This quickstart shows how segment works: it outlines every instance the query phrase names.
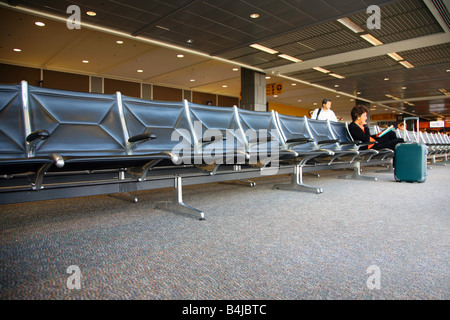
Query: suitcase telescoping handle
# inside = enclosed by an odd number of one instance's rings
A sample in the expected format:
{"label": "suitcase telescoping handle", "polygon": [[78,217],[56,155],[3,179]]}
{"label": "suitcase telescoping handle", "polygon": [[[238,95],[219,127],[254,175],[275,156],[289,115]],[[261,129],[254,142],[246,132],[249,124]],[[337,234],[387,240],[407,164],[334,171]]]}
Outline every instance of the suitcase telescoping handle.
{"label": "suitcase telescoping handle", "polygon": [[417,132],[416,136],[417,140],[417,143],[420,143],[420,139],[419,124],[419,117],[406,117],[403,119],[404,125],[404,130],[406,130],[406,121],[411,120],[416,120],[416,128]]}

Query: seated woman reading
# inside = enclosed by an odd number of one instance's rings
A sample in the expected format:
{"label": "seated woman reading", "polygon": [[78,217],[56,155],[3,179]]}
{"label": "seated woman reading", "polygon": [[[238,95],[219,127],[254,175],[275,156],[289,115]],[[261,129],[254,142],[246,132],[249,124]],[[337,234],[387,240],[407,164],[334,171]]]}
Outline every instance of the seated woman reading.
{"label": "seated woman reading", "polygon": [[377,142],[366,147],[360,149],[371,148],[376,150],[380,150],[384,148],[395,150],[395,146],[399,143],[403,143],[405,141],[401,138],[397,138],[397,137],[394,131],[387,132],[387,133],[380,137],[381,132],[375,135],[370,135],[369,128],[367,124],[367,117],[368,109],[363,105],[356,105],[351,111],[352,123],[348,125],[349,131],[352,136],[354,140],[358,140],[364,142]]}

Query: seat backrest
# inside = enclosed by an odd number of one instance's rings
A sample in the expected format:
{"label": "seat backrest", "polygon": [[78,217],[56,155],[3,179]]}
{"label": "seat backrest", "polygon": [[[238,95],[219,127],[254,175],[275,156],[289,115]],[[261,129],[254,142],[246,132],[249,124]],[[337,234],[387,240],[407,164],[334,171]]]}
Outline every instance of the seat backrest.
{"label": "seat backrest", "polygon": [[189,108],[188,109],[191,121],[196,132],[197,141],[203,138],[219,135],[225,139],[221,140],[217,138],[215,142],[208,143],[207,147],[211,149],[216,148],[217,153],[219,149],[225,153],[235,153],[239,151],[245,152],[246,140],[239,121],[238,107],[234,106],[233,108],[227,107],[223,107],[207,106],[193,103],[189,103]]}
{"label": "seat backrest", "polygon": [[[313,139],[308,130],[307,122],[306,121],[306,117],[299,117],[291,116],[287,115],[277,114],[278,121],[282,139],[283,139],[284,148],[288,147],[287,146],[287,141],[294,139],[303,139],[301,138],[309,139]],[[311,150],[315,148],[314,142],[309,142],[296,145],[294,150]]]}
{"label": "seat backrest", "polygon": [[348,124],[344,122],[339,122],[331,121],[330,124],[330,128],[333,134],[339,141],[339,142],[343,142],[354,141],[348,129]]}
{"label": "seat backrest", "polygon": [[260,150],[275,147],[276,144],[278,149],[280,145],[280,133],[278,128],[274,111],[270,112],[262,112],[239,109],[239,119],[241,127],[246,136],[249,150],[258,147]]}
{"label": "seat backrest", "polygon": [[[306,118],[306,121],[310,132],[316,144],[320,143],[321,141],[332,140],[338,139],[334,137],[329,125],[329,121],[321,120],[310,119]],[[328,144],[322,145],[320,147],[325,149],[329,149],[333,150],[340,147],[337,143],[332,143]]]}
{"label": "seat backrest", "polygon": [[21,89],[21,84],[17,85],[0,85],[0,158],[4,159],[9,158],[22,158],[26,157],[26,146],[25,139],[26,131],[24,127],[24,113]]}
{"label": "seat backrest", "polygon": [[65,156],[101,156],[126,155],[126,146],[115,94],[111,95],[75,92],[29,86],[29,103],[30,119],[32,131],[45,130],[50,133],[50,137],[38,145],[35,152],[36,157],[56,153]]}
{"label": "seat backrest", "polygon": [[172,152],[176,149],[180,148],[192,152],[194,145],[194,139],[192,135],[192,131],[191,124],[188,118],[185,104],[183,101],[175,102],[147,100],[125,96],[122,97],[123,113],[129,138],[140,134],[149,133],[156,135],[156,139],[137,144],[132,150],[132,154],[142,154],[162,152]]}

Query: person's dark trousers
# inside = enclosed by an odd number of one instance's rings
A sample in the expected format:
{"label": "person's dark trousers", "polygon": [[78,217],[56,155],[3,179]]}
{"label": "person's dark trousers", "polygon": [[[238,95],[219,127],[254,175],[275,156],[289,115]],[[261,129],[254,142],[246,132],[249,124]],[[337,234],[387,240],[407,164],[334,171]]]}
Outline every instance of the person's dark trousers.
{"label": "person's dark trousers", "polygon": [[376,150],[377,150],[388,148],[395,151],[395,146],[399,143],[404,143],[404,139],[402,138],[397,138],[396,133],[392,131],[389,132],[376,140],[379,142],[372,147]]}

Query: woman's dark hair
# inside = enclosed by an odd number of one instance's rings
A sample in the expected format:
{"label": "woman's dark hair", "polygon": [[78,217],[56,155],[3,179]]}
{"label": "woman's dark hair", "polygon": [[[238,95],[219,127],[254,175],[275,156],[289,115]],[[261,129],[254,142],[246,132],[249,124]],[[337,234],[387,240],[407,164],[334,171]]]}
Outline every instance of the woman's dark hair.
{"label": "woman's dark hair", "polygon": [[353,108],[352,107],[351,113],[352,121],[354,121],[360,116],[364,113],[368,113],[369,111],[367,107],[363,105],[358,105]]}

